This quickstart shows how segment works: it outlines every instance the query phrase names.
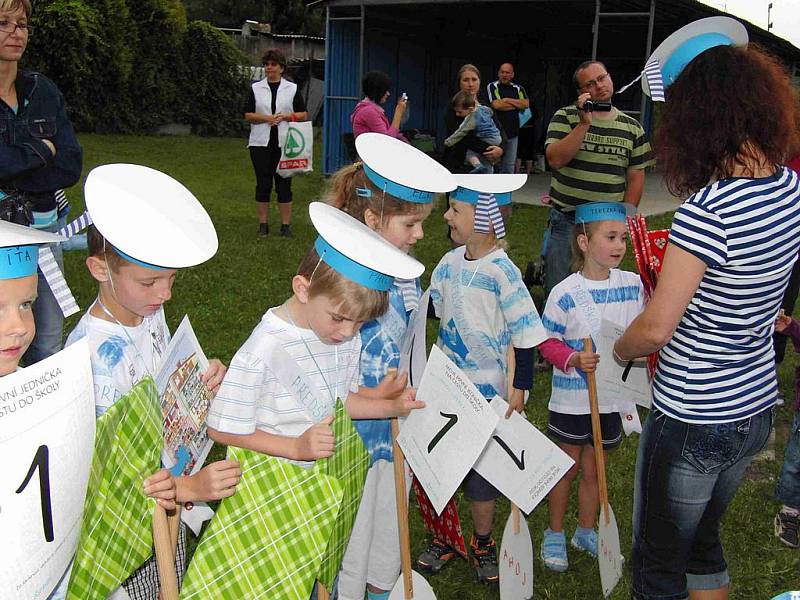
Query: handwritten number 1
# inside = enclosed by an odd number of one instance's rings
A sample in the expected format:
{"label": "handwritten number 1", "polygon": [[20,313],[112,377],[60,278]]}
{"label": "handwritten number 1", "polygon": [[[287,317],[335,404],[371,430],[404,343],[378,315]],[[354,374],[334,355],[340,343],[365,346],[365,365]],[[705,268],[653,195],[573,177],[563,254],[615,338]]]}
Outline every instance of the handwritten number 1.
{"label": "handwritten number 1", "polygon": [[35,455],[28,472],[24,480],[16,491],[17,495],[23,492],[32,478],[35,471],[38,469],[39,473],[39,479],[42,517],[43,528],[46,541],[53,542],[54,538],[54,534],[52,510],[50,494],[49,471],[49,451],[47,445],[40,445]]}
{"label": "handwritten number 1", "polygon": [[509,446],[498,436],[494,434],[493,438],[509,456],[515,464],[519,470],[523,471],[525,468],[524,458],[525,450],[523,449],[519,458],[519,460]]}
{"label": "handwritten number 1", "polygon": [[450,429],[458,422],[458,415],[456,414],[441,412],[440,410],[440,415],[448,420],[442,428],[432,439],[428,445],[427,450],[429,454],[433,449]]}

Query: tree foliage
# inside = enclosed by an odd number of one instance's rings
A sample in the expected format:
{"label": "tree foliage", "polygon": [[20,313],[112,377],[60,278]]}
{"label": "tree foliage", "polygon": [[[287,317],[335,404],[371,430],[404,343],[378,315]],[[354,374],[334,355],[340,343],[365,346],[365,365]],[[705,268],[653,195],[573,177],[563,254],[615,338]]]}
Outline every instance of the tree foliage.
{"label": "tree foliage", "polygon": [[187,24],[186,10],[181,0],[43,0],[37,3],[32,18],[35,30],[25,55],[25,67],[40,71],[55,81],[66,98],[69,115],[80,131],[111,132],[152,132],[162,125],[175,121],[191,124],[196,131],[213,136],[241,129],[241,98],[246,89],[246,72],[241,68],[244,58],[228,37],[206,23]]}
{"label": "tree foliage", "polygon": [[204,20],[221,27],[239,28],[247,19],[271,24],[273,33],[297,33],[321,36],[324,31],[324,12],[318,7],[307,7],[304,0],[241,0],[237,2],[226,0],[185,0],[185,5],[190,19]]}

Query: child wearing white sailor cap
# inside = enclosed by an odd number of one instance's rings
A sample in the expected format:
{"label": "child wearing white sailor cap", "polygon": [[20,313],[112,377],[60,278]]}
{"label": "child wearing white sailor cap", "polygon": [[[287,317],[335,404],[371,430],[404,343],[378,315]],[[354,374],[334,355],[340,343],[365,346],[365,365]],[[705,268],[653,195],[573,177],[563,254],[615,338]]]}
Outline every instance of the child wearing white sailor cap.
{"label": "child wearing white sailor cap", "polygon": [[[176,270],[206,262],[216,253],[218,243],[214,226],[204,208],[189,190],[170,176],[145,166],[129,164],[108,164],[96,168],[86,177],[85,192],[87,211],[93,223],[88,232],[89,255],[86,260],[88,270],[98,283],[98,297],[67,338],[67,346],[83,338],[88,339],[94,384],[96,413],[99,417],[146,375],[155,376],[161,357],[171,338],[162,306],[171,296]],[[222,499],[234,494],[241,472],[237,462],[225,460],[209,464],[193,475],[173,478],[168,471],[162,471],[171,481],[174,500],[183,504]],[[124,582],[122,587],[133,600],[157,600],[160,585],[154,556]],[[200,376],[212,392],[219,387],[226,369],[218,359],[212,359],[208,371]],[[182,525],[176,562],[180,581],[185,570],[185,529]],[[184,519],[192,516],[184,510]]]}

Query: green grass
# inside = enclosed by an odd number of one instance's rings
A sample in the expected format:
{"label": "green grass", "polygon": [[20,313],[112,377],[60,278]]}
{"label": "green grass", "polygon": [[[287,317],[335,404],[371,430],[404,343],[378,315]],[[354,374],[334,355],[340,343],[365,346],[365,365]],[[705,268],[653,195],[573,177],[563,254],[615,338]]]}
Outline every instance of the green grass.
{"label": "green grass", "polygon": [[[208,263],[179,273],[171,302],[165,308],[173,332],[183,315],[188,313],[206,354],[227,363],[249,335],[267,308],[282,303],[290,293],[290,277],[315,236],[307,216],[307,203],[320,197],[323,181],[318,172],[294,179],[293,240],[272,236],[258,240],[253,195],[254,179],[244,139],[220,139],[83,135],[80,139],[85,151],[85,174],[96,165],[114,162],[134,162],[158,168],[176,177],[194,192],[207,209],[216,226],[220,242],[219,253]],[[760,460],[752,469],[726,516],[723,529],[723,543],[734,582],[730,597],[745,600],[768,599],[782,591],[800,588],[800,552],[784,548],[772,535],[772,519],[777,508],[772,493],[779,472],[791,409],[788,405],[779,410],[777,460]],[[546,571],[537,558],[535,572],[535,597],[561,600],[601,598],[597,562],[570,550],[570,568],[564,575]],[[633,469],[638,439],[635,435],[610,455],[608,467],[609,496],[617,517],[623,554],[630,558]],[[539,253],[547,212],[541,208],[518,206],[509,228],[510,258],[522,268]],[[497,592],[478,585],[465,561],[458,561],[429,579],[440,600],[498,598]],[[427,266],[424,282],[449,245],[441,215],[445,207],[441,200],[426,223],[426,237],[416,247],[416,256]],[[97,291],[84,266],[84,252],[66,253],[67,277],[82,309],[87,308]],[[539,429],[546,428],[549,375],[539,374],[526,412]],[[528,519],[536,556],[547,521],[547,506],[539,506]],[[780,370],[781,388],[791,399],[796,356],[790,350]],[[411,508],[412,555],[416,555],[426,543],[418,511]],[[494,532],[499,541],[509,508],[507,501],[500,501]],[[629,598],[630,575],[627,570],[611,597],[617,599]],[[82,207],[82,182],[67,192],[73,203],[73,217]],[[466,536],[471,532],[466,502],[458,498]],[[574,497],[565,524],[570,535],[576,524]],[[651,228],[669,226],[669,217],[651,220]],[[221,457],[225,449],[215,448],[211,457]],[[273,204],[271,222],[277,223],[277,209]],[[624,268],[634,269],[628,256]],[[78,318],[69,319],[67,332]]]}

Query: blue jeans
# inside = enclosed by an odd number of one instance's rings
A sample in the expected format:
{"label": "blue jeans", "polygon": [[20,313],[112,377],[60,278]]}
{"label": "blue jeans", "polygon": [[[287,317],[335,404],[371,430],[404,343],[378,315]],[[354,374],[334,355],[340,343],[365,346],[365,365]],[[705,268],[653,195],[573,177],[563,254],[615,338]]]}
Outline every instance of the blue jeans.
{"label": "blue jeans", "polygon": [[507,138],[506,144],[503,149],[504,151],[499,163],[495,165],[494,170],[495,173],[506,174],[514,174],[518,142],[519,137],[514,137],[512,138]]}
{"label": "blue jeans", "polygon": [[[35,337],[22,359],[22,363],[26,366],[34,364],[62,350],[63,324],[63,314],[41,270],[38,270],[38,296],[33,305],[33,313],[36,330]],[[57,262],[63,273],[63,256],[60,244],[49,244]],[[61,217],[51,226],[41,228],[43,231],[56,232],[65,225],[65,217]]]}
{"label": "blue jeans", "polygon": [[632,569],[633,597],[639,600],[682,600],[688,597],[688,589],[714,589],[728,585],[729,577],[719,535],[720,521],[739,486],[743,476],[752,459],[767,441],[773,421],[773,410],[768,409],[748,419],[710,425],[692,425],[669,417],[657,409],[653,409],[644,424],[638,451],[634,492]]}
{"label": "blue jeans", "polygon": [[800,509],[800,410],[797,410],[794,416],[786,449],[782,468],[776,491],[776,497],[779,502],[792,508]]}
{"label": "blue jeans", "polygon": [[572,251],[572,239],[574,235],[574,213],[564,213],[552,208],[550,212],[546,248],[542,249],[545,262],[545,297],[549,296],[551,290],[571,273]]}

